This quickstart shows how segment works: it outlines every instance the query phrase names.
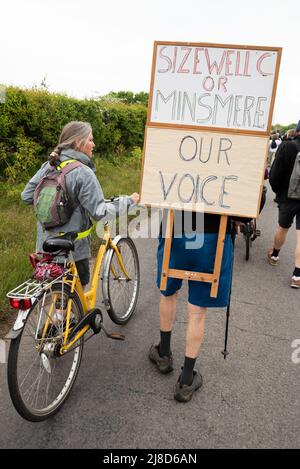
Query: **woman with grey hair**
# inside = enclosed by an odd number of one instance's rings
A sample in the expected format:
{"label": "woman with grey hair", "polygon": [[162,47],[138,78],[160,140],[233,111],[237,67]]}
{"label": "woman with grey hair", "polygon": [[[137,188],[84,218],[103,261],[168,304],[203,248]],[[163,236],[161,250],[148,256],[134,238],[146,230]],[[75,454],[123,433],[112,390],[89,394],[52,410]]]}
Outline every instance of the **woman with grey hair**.
{"label": "woman with grey hair", "polygon": [[[68,222],[62,226],[46,230],[41,223],[37,222],[37,241],[36,248],[37,252],[42,252],[42,246],[47,237],[58,233],[75,231],[85,233],[92,227],[90,217],[97,221],[105,222],[125,212],[139,201],[139,194],[134,193],[129,196],[120,197],[117,204],[105,202],[102,189],[95,173],[95,167],[92,161],[94,145],[91,125],[86,122],[74,121],[65,125],[61,133],[58,144],[49,157],[48,161],[43,164],[39,170],[29,181],[21,195],[22,200],[28,204],[33,204],[35,189],[44,176],[62,163],[68,160],[75,160],[81,164],[65,175],[67,193],[74,210]],[[91,255],[89,235],[76,240],[74,254],[74,258],[80,279],[83,286],[89,284],[89,259]]]}

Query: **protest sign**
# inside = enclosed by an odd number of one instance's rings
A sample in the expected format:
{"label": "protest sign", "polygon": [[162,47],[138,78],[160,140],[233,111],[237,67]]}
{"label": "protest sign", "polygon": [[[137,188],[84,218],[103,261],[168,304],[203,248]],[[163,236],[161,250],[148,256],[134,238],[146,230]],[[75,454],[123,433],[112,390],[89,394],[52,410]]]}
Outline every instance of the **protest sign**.
{"label": "protest sign", "polygon": [[166,124],[193,127],[205,127],[247,131],[257,133],[266,133],[270,127],[276,88],[280,55],[280,49],[254,47],[177,43],[155,43],[148,123]]}
{"label": "protest sign", "polygon": [[146,146],[144,170],[143,200],[155,207],[167,207],[175,209],[194,210],[196,204],[204,204],[206,213],[212,213],[238,215],[252,218],[257,216],[257,209],[264,167],[264,157],[268,143],[268,137],[247,136],[194,130],[153,128],[149,127],[146,132]]}
{"label": "protest sign", "polygon": [[[160,289],[165,291],[168,277],[201,281],[211,283],[211,297],[217,297],[228,215],[257,218],[263,184],[269,134],[271,126],[281,55],[281,48],[162,42],[155,42],[154,47],[151,82],[144,147],[143,166],[141,181],[141,204],[169,208],[163,259]],[[197,211],[221,215],[213,272],[209,273],[169,269],[174,218],[174,209]]]}
{"label": "protest sign", "polygon": [[195,210],[195,203],[204,203],[202,210],[208,213],[257,217],[259,208],[267,151],[268,138],[270,130],[281,54],[280,48],[181,43],[157,42],[154,47],[151,84],[145,140],[141,192],[141,203],[157,207],[181,208],[185,210]]}

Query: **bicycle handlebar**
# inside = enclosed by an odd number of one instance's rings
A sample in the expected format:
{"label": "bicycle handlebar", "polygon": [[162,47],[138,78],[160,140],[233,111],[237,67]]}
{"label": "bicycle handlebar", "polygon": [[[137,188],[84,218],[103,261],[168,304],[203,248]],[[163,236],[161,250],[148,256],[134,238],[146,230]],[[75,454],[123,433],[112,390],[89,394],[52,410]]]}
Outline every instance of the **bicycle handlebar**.
{"label": "bicycle handlebar", "polygon": [[115,202],[120,200],[120,196],[113,196],[108,199],[104,199],[105,203]]}
{"label": "bicycle handlebar", "polygon": [[[79,233],[79,231],[69,231],[71,232],[61,233],[60,233],[58,237],[67,239],[73,241],[76,239]],[[111,203],[120,200],[120,196],[113,196],[108,199],[104,199],[105,203]]]}

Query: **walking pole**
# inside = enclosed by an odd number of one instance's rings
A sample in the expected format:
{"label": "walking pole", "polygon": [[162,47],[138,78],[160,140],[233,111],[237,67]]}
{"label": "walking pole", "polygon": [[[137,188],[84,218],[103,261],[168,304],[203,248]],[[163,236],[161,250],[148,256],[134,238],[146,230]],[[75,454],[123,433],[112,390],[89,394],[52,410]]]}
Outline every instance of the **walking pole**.
{"label": "walking pole", "polygon": [[226,357],[229,353],[227,350],[228,333],[229,327],[230,308],[231,293],[231,289],[230,291],[229,304],[228,303],[226,314],[226,320],[225,337],[225,341],[224,350],[220,352],[223,354],[225,360],[226,358]]}
{"label": "walking pole", "polygon": [[232,265],[231,279],[230,290],[229,302],[227,307],[226,316],[225,338],[224,350],[220,352],[223,354],[225,360],[226,358],[226,357],[229,353],[227,350],[228,334],[229,328],[230,308],[231,301],[232,285],[233,274],[234,258],[234,249],[236,233],[232,231],[231,237],[232,239],[233,248]]}

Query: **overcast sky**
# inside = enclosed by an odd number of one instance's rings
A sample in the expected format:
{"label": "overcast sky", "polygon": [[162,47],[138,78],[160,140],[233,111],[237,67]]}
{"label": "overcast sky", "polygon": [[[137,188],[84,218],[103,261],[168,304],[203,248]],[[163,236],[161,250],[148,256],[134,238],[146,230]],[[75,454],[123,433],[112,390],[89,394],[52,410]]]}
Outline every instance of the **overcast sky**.
{"label": "overcast sky", "polygon": [[143,0],[1,0],[0,56],[2,65],[0,83],[29,87],[40,84],[45,76],[50,91],[64,92],[76,97],[89,97],[102,95],[114,90],[149,91],[153,44],[154,40],[194,42],[283,47],[283,52],[273,119],[273,123],[286,124],[300,120],[300,56],[298,0]]}

